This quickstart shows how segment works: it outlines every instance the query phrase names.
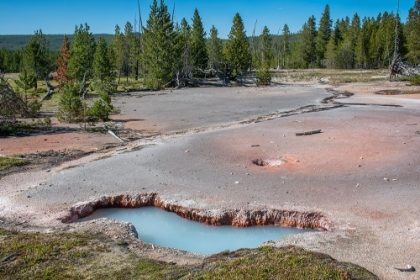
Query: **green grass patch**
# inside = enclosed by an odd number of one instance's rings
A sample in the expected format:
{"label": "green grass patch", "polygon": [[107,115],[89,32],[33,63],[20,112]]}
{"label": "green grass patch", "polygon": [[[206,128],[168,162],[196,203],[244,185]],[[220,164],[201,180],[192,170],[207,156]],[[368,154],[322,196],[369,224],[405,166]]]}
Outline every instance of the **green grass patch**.
{"label": "green grass patch", "polygon": [[348,268],[339,266],[342,265],[327,255],[308,251],[303,249],[291,246],[282,248],[266,247],[251,250],[249,249],[243,249],[230,253],[223,253],[213,256],[210,264],[206,265],[204,270],[190,279],[356,279],[376,279],[375,276],[363,269],[356,268],[350,272]]}
{"label": "green grass patch", "polygon": [[282,248],[264,247],[256,249],[243,249],[231,252],[227,251],[206,258],[202,264],[190,266],[181,266],[139,257],[132,253],[121,244],[102,234],[76,233],[66,232],[46,234],[36,233],[14,233],[0,228],[0,259],[10,257],[4,264],[0,265],[0,278],[13,279],[377,279],[374,275],[364,269],[354,265],[337,262],[325,254],[314,253],[295,247],[286,247]]}
{"label": "green grass patch", "polygon": [[9,168],[13,166],[20,166],[25,165],[29,163],[29,160],[27,159],[11,157],[0,157],[0,170],[3,170]]}

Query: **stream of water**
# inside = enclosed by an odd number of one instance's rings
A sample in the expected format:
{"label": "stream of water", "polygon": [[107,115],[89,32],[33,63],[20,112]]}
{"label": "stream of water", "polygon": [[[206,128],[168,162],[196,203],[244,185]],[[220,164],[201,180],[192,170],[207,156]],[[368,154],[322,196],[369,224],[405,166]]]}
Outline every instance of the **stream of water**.
{"label": "stream of water", "polygon": [[290,234],[304,233],[313,230],[303,230],[299,229],[274,226],[259,226],[243,228],[227,226],[209,226],[182,218],[174,213],[168,212],[156,207],[132,208],[114,208],[100,209],[82,220],[91,220],[99,218],[109,218],[132,223],[135,227],[141,240],[157,245],[174,248],[191,252],[206,254],[212,254],[227,250],[236,250],[240,248],[255,248],[265,241],[278,239]]}

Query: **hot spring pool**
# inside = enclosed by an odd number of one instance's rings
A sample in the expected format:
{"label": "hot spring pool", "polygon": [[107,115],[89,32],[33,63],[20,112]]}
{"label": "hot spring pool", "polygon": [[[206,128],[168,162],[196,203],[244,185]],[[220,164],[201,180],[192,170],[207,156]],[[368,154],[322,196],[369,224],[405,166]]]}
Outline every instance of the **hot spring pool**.
{"label": "hot spring pool", "polygon": [[278,239],[287,235],[307,232],[312,230],[303,230],[299,229],[274,226],[259,226],[242,228],[227,226],[210,226],[182,218],[174,213],[168,212],[156,207],[145,207],[141,208],[114,208],[100,209],[81,221],[91,220],[99,218],[109,218],[132,223],[135,227],[141,240],[157,245],[174,248],[191,252],[206,254],[212,254],[227,250],[236,250],[240,248],[255,248],[265,241]]}

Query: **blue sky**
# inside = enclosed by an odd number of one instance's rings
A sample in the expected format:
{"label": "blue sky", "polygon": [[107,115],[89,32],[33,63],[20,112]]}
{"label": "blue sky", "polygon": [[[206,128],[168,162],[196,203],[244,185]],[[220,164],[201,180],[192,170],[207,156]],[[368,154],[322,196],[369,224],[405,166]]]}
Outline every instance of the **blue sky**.
{"label": "blue sky", "polygon": [[[209,33],[212,24],[219,30],[219,37],[226,38],[230,30],[235,13],[239,12],[243,20],[248,35],[252,35],[256,20],[256,35],[260,34],[264,26],[268,27],[273,34],[277,34],[278,30],[287,24],[292,32],[298,32],[310,16],[314,15],[318,23],[326,4],[330,6],[331,16],[333,20],[347,16],[351,19],[356,12],[361,18],[365,16],[376,17],[381,11],[396,12],[398,0],[354,0],[350,1],[328,0],[229,0],[165,0],[166,5],[172,10],[175,2],[175,21],[179,22],[185,17],[190,23],[195,8],[197,8],[202,18],[205,30]],[[117,23],[122,29],[127,21],[134,22],[135,17],[138,17],[137,0],[0,0],[0,34],[33,34],[35,30],[42,29],[44,34],[73,34],[76,25],[87,23],[93,33],[113,33]],[[415,0],[400,0],[400,14],[403,21],[405,21],[409,10],[414,4]],[[140,0],[143,22],[147,20],[152,0]]]}

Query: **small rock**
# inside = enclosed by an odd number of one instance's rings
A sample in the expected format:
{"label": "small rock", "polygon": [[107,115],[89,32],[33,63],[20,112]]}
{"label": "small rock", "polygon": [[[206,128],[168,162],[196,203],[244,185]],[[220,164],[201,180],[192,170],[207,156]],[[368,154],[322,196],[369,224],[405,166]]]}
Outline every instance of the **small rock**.
{"label": "small rock", "polygon": [[384,181],[389,181],[389,178],[386,178],[385,176]]}
{"label": "small rock", "polygon": [[414,267],[408,264],[405,268],[395,268],[395,269],[400,271],[401,272],[415,272],[416,270]]}
{"label": "small rock", "polygon": [[358,165],[359,168],[363,166],[362,165]]}

